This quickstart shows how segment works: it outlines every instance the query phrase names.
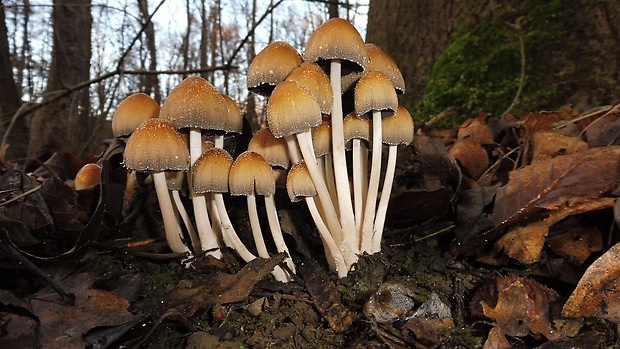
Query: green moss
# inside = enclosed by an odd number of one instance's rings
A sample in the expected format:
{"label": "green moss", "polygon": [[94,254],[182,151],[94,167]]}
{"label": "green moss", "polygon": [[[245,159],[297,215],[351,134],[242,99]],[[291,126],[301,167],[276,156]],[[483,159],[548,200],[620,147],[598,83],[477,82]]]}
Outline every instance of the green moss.
{"label": "green moss", "polygon": [[[504,11],[493,17],[482,21],[475,26],[461,26],[450,45],[441,55],[434,66],[425,93],[412,111],[415,120],[424,120],[441,112],[450,107],[454,109],[455,118],[451,121],[457,124],[466,119],[484,112],[497,115],[505,111],[511,104],[520,85],[522,64],[520,35],[524,42],[525,64],[525,74],[522,94],[513,112],[545,108],[555,104],[555,96],[561,95],[566,86],[564,67],[553,66],[553,59],[558,59],[560,54],[570,54],[570,49],[565,46],[566,38],[570,29],[568,10],[561,0],[542,2],[528,0],[519,5],[519,9],[504,5]],[[521,29],[515,29],[514,23],[519,23]]]}

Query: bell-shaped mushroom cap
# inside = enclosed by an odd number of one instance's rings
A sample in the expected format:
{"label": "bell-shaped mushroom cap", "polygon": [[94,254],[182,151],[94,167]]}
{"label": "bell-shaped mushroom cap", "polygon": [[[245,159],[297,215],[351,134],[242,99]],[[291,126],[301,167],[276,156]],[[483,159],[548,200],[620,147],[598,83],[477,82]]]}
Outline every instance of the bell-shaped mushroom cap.
{"label": "bell-shaped mushroom cap", "polygon": [[376,71],[372,71],[364,74],[357,83],[354,93],[354,98],[355,110],[358,116],[362,118],[368,118],[371,112],[376,110],[381,111],[382,117],[390,116],[394,114],[398,106],[398,99],[394,88],[390,80],[383,73]]}
{"label": "bell-shaped mushroom cap", "polygon": [[366,67],[366,72],[375,71],[380,71],[388,77],[399,95],[405,93],[405,81],[399,68],[393,60],[388,54],[375,44],[367,43],[366,48],[370,57],[370,61]]}
{"label": "bell-shaped mushroom cap", "polygon": [[293,46],[285,42],[279,41],[275,41],[270,44],[260,51],[252,61],[248,69],[247,80],[248,90],[254,93],[266,96],[269,96],[277,84],[283,81],[290,72],[302,63],[302,57]]}
{"label": "bell-shaped mushroom cap", "polygon": [[210,148],[200,156],[192,167],[192,181],[194,192],[199,193],[215,192],[216,193],[225,193],[229,191],[228,182],[229,172],[233,160],[230,154],[225,150],[221,148]]}
{"label": "bell-shaped mushroom cap", "polygon": [[366,141],[370,141],[370,136],[371,124],[369,119],[362,119],[357,116],[354,111],[345,117],[343,121],[344,133],[344,139],[346,143],[353,139],[360,139]]}
{"label": "bell-shaped mushroom cap", "polygon": [[288,169],[290,165],[290,160],[288,154],[288,148],[284,138],[276,138],[269,128],[263,128],[255,133],[248,144],[248,151],[258,152],[271,166],[278,167],[285,169]]}
{"label": "bell-shaped mushroom cap", "polygon": [[313,181],[312,180],[304,160],[292,166],[288,173],[286,186],[289,197],[292,202],[295,202],[307,197],[312,197],[317,195],[317,191]]}
{"label": "bell-shaped mushroom cap", "polygon": [[214,86],[205,79],[198,76],[192,76],[187,78],[173,88],[168,97],[161,107],[160,117],[168,120],[177,128],[198,128],[206,130],[216,130],[221,131],[226,129],[228,109],[224,99]]}
{"label": "bell-shaped mushroom cap", "polygon": [[169,121],[159,118],[154,118],[146,121],[131,135],[127,141],[124,153],[124,163],[127,168],[137,171],[157,171],[176,170],[183,171],[187,169],[189,164],[189,154],[188,145],[180,134]]}
{"label": "bell-shaped mushroom cap", "polygon": [[321,111],[319,105],[310,92],[293,81],[284,81],[275,88],[268,102],[266,111],[268,124],[274,136],[278,138],[303,132],[317,126],[321,123],[322,119]]}
{"label": "bell-shaped mushroom cap", "polygon": [[115,137],[119,137],[128,136],[132,133],[145,121],[149,119],[158,117],[160,110],[159,104],[149,96],[143,93],[136,93],[129,96],[119,104],[114,114],[112,121],[112,130]]}
{"label": "bell-shaped mushroom cap", "polygon": [[410,114],[405,107],[399,106],[395,115],[391,117],[382,119],[382,132],[383,142],[389,145],[401,145],[399,144],[408,145],[413,141],[414,135],[414,122]]}
{"label": "bell-shaped mushroom cap", "polygon": [[275,179],[273,175],[271,165],[258,153],[250,151],[245,151],[238,156],[231,166],[229,176],[229,190],[231,195],[273,195],[275,192]]}
{"label": "bell-shaped mushroom cap", "polygon": [[328,77],[322,69],[317,64],[308,62],[304,62],[298,67],[293,70],[286,78],[287,81],[294,81],[303,87],[310,91],[319,104],[322,113],[326,114],[330,114],[332,110],[333,98],[333,91]]}
{"label": "bell-shaped mushroom cap", "polygon": [[239,108],[235,101],[229,96],[225,94],[221,94],[222,98],[223,98],[228,111],[226,121],[222,131],[229,132],[237,133],[241,133],[243,126],[243,117]]}
{"label": "bell-shaped mushroom cap", "polygon": [[75,179],[75,189],[78,191],[93,188],[101,183],[101,174],[102,168],[98,164],[92,163],[88,163],[83,166],[77,173]]}
{"label": "bell-shaped mushroom cap", "polygon": [[331,122],[330,120],[324,120],[320,125],[312,130],[312,135],[314,150],[315,155],[317,158],[328,154],[332,152],[331,141],[332,137]]}
{"label": "bell-shaped mushroom cap", "polygon": [[332,18],[323,24],[312,33],[306,45],[304,53],[304,60],[311,62],[317,62],[325,71],[329,71],[327,62],[332,59],[340,59],[342,63],[342,74],[346,76],[349,72],[356,71],[363,71],[369,60],[368,54],[361,36],[354,26],[346,20],[339,18]]}

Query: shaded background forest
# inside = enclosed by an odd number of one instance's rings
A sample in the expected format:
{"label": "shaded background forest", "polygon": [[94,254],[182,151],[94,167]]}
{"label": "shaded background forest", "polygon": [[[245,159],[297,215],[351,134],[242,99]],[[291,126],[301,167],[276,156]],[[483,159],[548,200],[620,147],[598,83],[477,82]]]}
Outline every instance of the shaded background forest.
{"label": "shaded background forest", "polygon": [[257,128],[263,124],[262,106],[265,100],[246,91],[244,74],[249,62],[262,47],[275,40],[285,40],[301,50],[312,30],[328,18],[338,16],[352,20],[369,42],[376,43],[393,57],[402,71],[407,85],[407,92],[400,101],[420,121],[440,114],[447,116],[443,125],[451,126],[461,120],[483,112],[495,115],[511,112],[518,116],[530,111],[572,103],[583,109],[617,102],[620,94],[620,1],[549,1],[542,4],[536,1],[457,1],[381,0],[328,2],[324,1],[188,0],[124,0],[96,3],[91,0],[58,0],[41,2],[27,1],[5,1],[0,7],[0,128],[6,158],[20,164],[36,164],[60,150],[82,160],[97,155],[104,140],[111,137],[109,122],[118,103],[133,92],[145,92],[161,103],[172,87],[189,75],[199,74],[211,81],[218,89],[234,98],[252,125]]}

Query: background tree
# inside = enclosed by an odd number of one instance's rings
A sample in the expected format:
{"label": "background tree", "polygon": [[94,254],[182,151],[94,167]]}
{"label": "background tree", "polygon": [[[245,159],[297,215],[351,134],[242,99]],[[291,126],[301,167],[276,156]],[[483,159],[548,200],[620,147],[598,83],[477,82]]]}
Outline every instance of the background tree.
{"label": "background tree", "polygon": [[[55,0],[53,10],[53,23],[54,33],[52,57],[46,91],[47,96],[59,93],[89,79],[89,75],[91,52],[91,36],[92,20],[90,0]],[[37,110],[32,121],[28,155],[29,159],[36,159],[52,152],[63,149],[78,154],[80,147],[88,137],[90,104],[88,89],[81,89],[54,101]]]}
{"label": "background tree", "polygon": [[419,117],[430,117],[452,106],[460,117],[469,117],[480,112],[500,114],[506,111],[520,90],[513,112],[545,108],[556,108],[566,103],[573,103],[584,108],[617,101],[620,91],[620,0],[591,2],[586,0],[537,2],[532,0],[500,2],[467,0],[456,2],[444,0],[432,1],[414,0],[371,0],[368,17],[367,41],[376,43],[391,54],[403,72],[409,90],[401,102]]}

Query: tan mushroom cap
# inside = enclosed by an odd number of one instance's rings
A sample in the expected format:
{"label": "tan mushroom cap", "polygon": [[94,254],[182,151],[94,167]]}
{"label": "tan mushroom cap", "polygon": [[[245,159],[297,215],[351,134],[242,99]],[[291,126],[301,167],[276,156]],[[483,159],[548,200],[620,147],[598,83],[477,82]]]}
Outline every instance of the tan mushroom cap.
{"label": "tan mushroom cap", "polygon": [[332,150],[331,143],[332,137],[331,124],[331,120],[324,120],[320,125],[312,130],[312,136],[314,148],[314,153],[317,158],[329,154]]}
{"label": "tan mushroom cap", "polygon": [[271,166],[278,167],[285,169],[288,169],[290,165],[290,160],[288,154],[288,148],[284,138],[276,138],[269,128],[263,128],[255,133],[248,144],[248,150],[256,152],[260,154],[269,162]]}
{"label": "tan mushroom cap", "polygon": [[119,137],[128,136],[132,133],[145,121],[149,119],[158,117],[160,110],[159,104],[149,96],[144,93],[136,93],[129,96],[119,104],[114,114],[112,121],[112,130],[115,137]]}
{"label": "tan mushroom cap", "polygon": [[231,166],[229,176],[229,190],[231,195],[273,195],[275,192],[275,179],[273,175],[271,165],[258,153],[250,151],[245,151],[238,156]]}
{"label": "tan mushroom cap", "polygon": [[174,170],[183,171],[187,169],[189,164],[189,154],[188,145],[180,134],[169,121],[159,118],[154,118],[146,121],[131,135],[127,141],[124,153],[124,163],[127,168],[137,171],[158,171]]}
{"label": "tan mushroom cap", "polygon": [[227,105],[224,99],[214,86],[205,79],[198,76],[192,76],[187,78],[173,88],[168,97],[161,107],[160,117],[168,120],[177,128],[199,128],[205,130],[210,130],[225,131],[227,128],[227,120],[228,110]]}
{"label": "tan mushroom cap", "polygon": [[274,136],[278,138],[303,132],[319,125],[323,119],[319,105],[310,92],[293,81],[284,81],[275,88],[268,102],[266,111],[268,124]]}
{"label": "tan mushroom cap", "polygon": [[332,112],[333,96],[333,92],[329,78],[321,68],[316,63],[305,62],[293,70],[286,78],[287,81],[294,81],[311,92],[319,104],[322,113],[329,114]]}
{"label": "tan mushroom cap", "polygon": [[169,190],[182,190],[184,187],[186,175],[185,171],[166,171],[165,175],[167,186]]}
{"label": "tan mushroom cap", "polygon": [[205,193],[210,192],[221,193],[225,193],[229,191],[228,182],[229,174],[233,159],[227,151],[221,148],[210,148],[200,156],[192,167],[192,172],[193,188],[196,193]]}
{"label": "tan mushroom cap", "polygon": [[399,106],[394,116],[382,119],[382,132],[383,142],[389,145],[408,145],[414,140],[414,122],[410,114],[405,107]]}
{"label": "tan mushroom cap", "polygon": [[369,43],[367,43],[366,48],[370,57],[370,61],[366,67],[366,71],[379,71],[385,74],[389,78],[397,92],[397,93],[401,94],[405,93],[405,82],[401,72],[397,65],[391,57],[377,45]]}
{"label": "tan mushroom cap", "polygon": [[382,117],[390,116],[394,114],[398,106],[398,99],[394,88],[391,82],[385,74],[377,71],[372,71],[364,74],[357,83],[354,92],[354,97],[355,111],[360,118],[366,118],[370,117],[371,112],[375,110],[381,111]]}
{"label": "tan mushroom cap", "polygon": [[302,161],[292,166],[288,173],[286,185],[288,194],[291,201],[294,202],[302,200],[303,198],[317,196],[317,191],[304,161]]}
{"label": "tan mushroom cap", "polygon": [[241,133],[243,126],[243,116],[240,109],[234,100],[229,96],[225,94],[221,94],[222,98],[223,98],[228,111],[226,120],[225,125],[221,130],[227,132]]}
{"label": "tan mushroom cap", "polygon": [[83,166],[77,173],[75,179],[75,189],[78,191],[93,188],[101,183],[101,173],[102,169],[100,165],[93,163],[88,163]]}
{"label": "tan mushroom cap", "polygon": [[363,119],[358,117],[355,112],[351,112],[345,117],[343,121],[344,131],[344,139],[346,143],[353,139],[360,139],[366,141],[370,141],[371,124],[369,119]]}
{"label": "tan mushroom cap", "polygon": [[303,55],[305,60],[311,62],[316,62],[327,71],[324,66],[327,61],[334,59],[338,59],[342,60],[343,68],[342,74],[347,75],[349,71],[363,71],[369,60],[368,54],[365,47],[363,39],[355,27],[349,21],[339,18],[332,18],[323,24],[312,33],[308,41]]}
{"label": "tan mushroom cap", "polygon": [[293,46],[285,42],[279,41],[275,41],[270,44],[260,51],[252,61],[248,69],[247,80],[248,90],[254,93],[266,96],[269,96],[277,84],[283,81],[290,72],[302,63],[302,57]]}

